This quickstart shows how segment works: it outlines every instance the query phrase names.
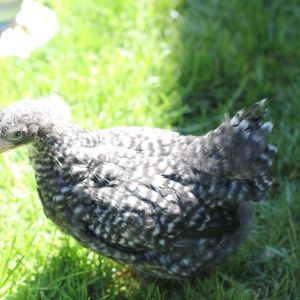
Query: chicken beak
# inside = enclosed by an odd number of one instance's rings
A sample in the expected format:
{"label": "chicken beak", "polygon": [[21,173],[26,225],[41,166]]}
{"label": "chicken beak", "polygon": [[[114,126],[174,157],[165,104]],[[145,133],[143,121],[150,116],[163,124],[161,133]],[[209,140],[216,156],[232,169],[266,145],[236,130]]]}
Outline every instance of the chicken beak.
{"label": "chicken beak", "polygon": [[0,139],[0,153],[4,152],[13,148],[14,146],[13,144],[6,141],[2,139]]}

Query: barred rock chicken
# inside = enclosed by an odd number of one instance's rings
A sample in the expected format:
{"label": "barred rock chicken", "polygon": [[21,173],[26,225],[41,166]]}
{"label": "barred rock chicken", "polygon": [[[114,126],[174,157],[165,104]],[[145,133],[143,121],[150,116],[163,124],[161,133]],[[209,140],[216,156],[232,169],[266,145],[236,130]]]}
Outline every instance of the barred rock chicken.
{"label": "barred rock chicken", "polygon": [[55,95],[38,100],[22,100],[0,111],[0,152],[25,144],[31,144],[30,158],[35,171],[38,193],[47,217],[86,247],[122,263],[128,264],[145,278],[183,279],[199,273],[224,260],[239,246],[250,227],[251,219],[251,201],[258,201],[262,199],[271,183],[268,174],[277,148],[267,142],[272,126],[272,122],[264,122],[264,100],[247,109],[239,111],[232,119],[227,118],[219,127],[202,136],[184,136],[172,131],[158,129],[131,127],[122,127],[92,131],[85,130],[72,123],[69,110],[62,99]]}

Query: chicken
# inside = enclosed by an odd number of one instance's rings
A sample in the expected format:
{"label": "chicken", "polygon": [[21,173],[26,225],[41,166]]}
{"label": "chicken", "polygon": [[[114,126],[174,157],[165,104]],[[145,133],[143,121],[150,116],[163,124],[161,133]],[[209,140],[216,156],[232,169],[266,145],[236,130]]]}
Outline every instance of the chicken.
{"label": "chicken", "polygon": [[30,144],[30,159],[35,172],[38,193],[47,217],[87,248],[130,266],[145,278],[184,279],[200,273],[223,261],[232,254],[243,241],[251,226],[251,202],[262,200],[271,184],[269,173],[277,148],[267,142],[272,129],[272,122],[264,122],[265,100],[258,102],[251,107],[238,112],[232,119],[228,118],[217,128],[202,136],[186,136],[168,130],[134,127],[120,127],[90,131],[73,124],[69,108],[59,96],[53,95],[39,100],[22,100],[0,111],[0,152],[25,144]]}

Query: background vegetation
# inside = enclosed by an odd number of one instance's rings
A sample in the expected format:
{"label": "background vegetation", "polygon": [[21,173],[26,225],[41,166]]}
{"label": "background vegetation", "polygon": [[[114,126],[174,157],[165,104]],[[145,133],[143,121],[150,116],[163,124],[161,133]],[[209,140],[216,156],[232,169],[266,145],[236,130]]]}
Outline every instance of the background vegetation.
{"label": "background vegetation", "polygon": [[143,283],[124,267],[88,251],[60,232],[45,217],[36,194],[33,173],[27,161],[25,148],[0,155],[0,298],[21,300],[38,299],[201,299],[300,299],[300,220],[300,141],[299,132],[300,110],[300,1],[294,0],[210,0],[206,1],[194,0],[129,0],[99,1],[52,0],[43,2],[55,10],[60,21],[60,31],[48,45],[38,50],[29,59],[9,58],[0,60],[0,101],[1,107],[23,97],[37,97],[58,91],[71,106],[76,122],[90,128],[109,127],[117,125],[138,125],[174,128],[184,133],[201,134],[218,124],[226,111],[231,113],[264,97],[269,98],[270,116],[274,123],[273,142],[279,146],[279,152],[273,171],[276,182],[270,194],[269,201],[255,205],[255,228],[247,241],[236,256],[209,273],[191,281],[160,286]]}

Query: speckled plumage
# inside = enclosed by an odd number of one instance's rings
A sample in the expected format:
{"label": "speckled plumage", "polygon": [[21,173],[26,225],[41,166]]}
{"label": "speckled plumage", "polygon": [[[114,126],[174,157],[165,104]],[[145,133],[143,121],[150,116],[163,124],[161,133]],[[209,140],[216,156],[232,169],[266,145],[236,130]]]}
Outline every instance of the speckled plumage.
{"label": "speckled plumage", "polygon": [[88,248],[112,258],[121,263],[127,263],[145,277],[184,279],[201,272],[222,261],[238,247],[249,229],[251,221],[251,201],[261,201],[271,183],[267,176],[277,149],[266,141],[272,129],[272,122],[263,122],[264,101],[258,102],[249,109],[240,111],[231,119],[227,119],[216,129],[203,136],[183,136],[168,130],[132,127],[123,127],[93,131],[83,129],[73,124],[67,107],[59,97],[53,96],[37,101],[29,100],[17,102],[0,112],[0,150],[4,151],[18,145],[31,143],[30,157],[35,173],[38,191],[45,213],[53,222]]}

